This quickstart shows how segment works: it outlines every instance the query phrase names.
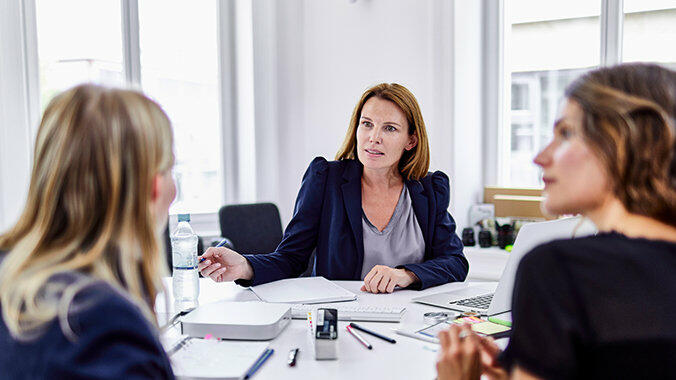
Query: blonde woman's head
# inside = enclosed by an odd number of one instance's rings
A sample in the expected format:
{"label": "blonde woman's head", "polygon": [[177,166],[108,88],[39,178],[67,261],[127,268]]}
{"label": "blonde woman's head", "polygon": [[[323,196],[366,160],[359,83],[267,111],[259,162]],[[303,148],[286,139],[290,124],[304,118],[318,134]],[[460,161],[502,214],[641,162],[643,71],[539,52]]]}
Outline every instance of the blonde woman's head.
{"label": "blonde woman's head", "polygon": [[127,291],[148,317],[152,319],[151,307],[160,285],[161,276],[166,266],[160,233],[166,225],[168,208],[176,193],[171,173],[173,162],[173,138],[169,120],[158,104],[137,91],[106,88],[89,84],[75,87],[56,96],[45,110],[37,136],[30,185],[25,208],[16,225],[0,238],[0,250],[9,251],[0,268],[0,299],[4,322],[15,337],[25,336],[37,331],[55,317],[66,317],[57,312],[61,300],[43,299],[44,287],[53,275],[63,272],[76,272],[86,274],[88,278],[104,280],[116,287]]}

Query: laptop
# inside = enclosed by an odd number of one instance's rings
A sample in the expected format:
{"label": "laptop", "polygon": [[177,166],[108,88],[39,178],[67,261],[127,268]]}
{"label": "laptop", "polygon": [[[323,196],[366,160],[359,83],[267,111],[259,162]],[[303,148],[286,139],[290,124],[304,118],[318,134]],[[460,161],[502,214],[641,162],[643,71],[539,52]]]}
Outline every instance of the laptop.
{"label": "laptop", "polygon": [[511,311],[511,301],[516,272],[519,262],[523,256],[537,246],[555,240],[592,235],[596,233],[596,229],[592,222],[579,216],[550,221],[530,223],[521,227],[498,284],[494,291],[488,286],[476,285],[457,290],[413,298],[412,300],[416,302],[464,312],[470,311],[491,316]]}

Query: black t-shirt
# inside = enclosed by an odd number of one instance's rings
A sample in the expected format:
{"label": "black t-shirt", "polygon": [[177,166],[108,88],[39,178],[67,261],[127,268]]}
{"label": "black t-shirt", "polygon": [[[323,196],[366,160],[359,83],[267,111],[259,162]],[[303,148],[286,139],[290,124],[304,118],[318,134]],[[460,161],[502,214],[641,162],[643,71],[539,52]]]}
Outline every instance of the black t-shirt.
{"label": "black t-shirt", "polygon": [[557,241],[539,246],[525,256],[519,266],[516,277],[512,309],[513,327],[510,343],[500,359],[507,368],[517,365],[536,375],[548,378],[676,378],[676,243],[632,238],[616,233],[606,233],[591,237]]}

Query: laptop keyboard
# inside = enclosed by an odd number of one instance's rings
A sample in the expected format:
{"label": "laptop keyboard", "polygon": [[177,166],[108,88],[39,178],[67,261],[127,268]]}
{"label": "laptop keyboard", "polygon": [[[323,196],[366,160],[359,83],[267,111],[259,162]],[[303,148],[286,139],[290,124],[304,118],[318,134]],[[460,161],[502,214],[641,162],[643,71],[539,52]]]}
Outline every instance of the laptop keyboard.
{"label": "laptop keyboard", "polygon": [[463,299],[456,301],[450,302],[450,304],[471,308],[483,310],[487,310],[489,307],[493,297],[493,294],[488,294],[479,296]]}

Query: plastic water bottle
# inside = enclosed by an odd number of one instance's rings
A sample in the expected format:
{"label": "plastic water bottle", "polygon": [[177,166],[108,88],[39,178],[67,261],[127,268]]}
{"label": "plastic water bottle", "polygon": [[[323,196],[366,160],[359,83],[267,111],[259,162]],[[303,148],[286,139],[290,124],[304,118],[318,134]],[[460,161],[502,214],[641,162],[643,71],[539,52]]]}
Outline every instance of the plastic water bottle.
{"label": "plastic water bottle", "polygon": [[190,220],[190,214],[178,214],[178,225],[175,232],[171,237],[172,252],[173,258],[173,292],[176,311],[184,311],[198,306],[199,284],[199,276],[197,268],[197,252],[198,238],[189,224]]}

